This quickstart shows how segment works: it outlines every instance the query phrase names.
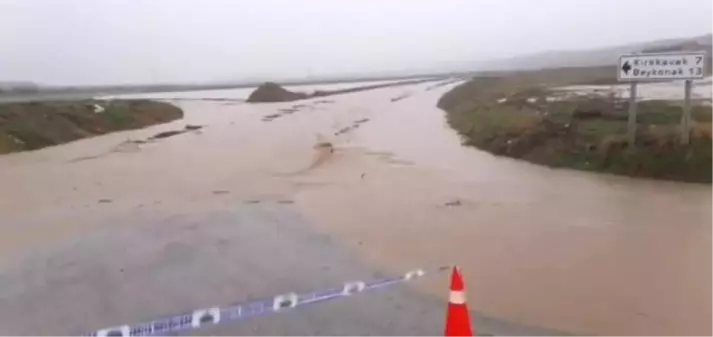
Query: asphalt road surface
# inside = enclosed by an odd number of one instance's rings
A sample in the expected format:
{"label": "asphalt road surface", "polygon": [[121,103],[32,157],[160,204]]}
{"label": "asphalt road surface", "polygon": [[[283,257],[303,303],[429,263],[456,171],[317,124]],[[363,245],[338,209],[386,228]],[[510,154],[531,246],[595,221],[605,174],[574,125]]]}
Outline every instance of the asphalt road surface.
{"label": "asphalt road surface", "polygon": [[[274,203],[238,204],[231,211],[213,211],[202,214],[180,215],[138,223],[116,224],[41,250],[30,256],[5,265],[0,271],[0,333],[4,335],[62,335],[87,333],[96,329],[123,324],[133,324],[164,316],[216,305],[222,305],[294,291],[301,292],[330,288],[349,280],[387,276],[364,266],[324,235],[312,231],[309,224],[289,205]],[[446,301],[423,296],[406,283],[342,299],[300,307],[293,310],[202,329],[188,334],[227,335],[440,335],[443,329]],[[473,312],[473,320],[478,334],[515,335],[550,335],[558,332],[511,324]],[[435,276],[444,286],[444,300],[447,292],[447,273]]]}

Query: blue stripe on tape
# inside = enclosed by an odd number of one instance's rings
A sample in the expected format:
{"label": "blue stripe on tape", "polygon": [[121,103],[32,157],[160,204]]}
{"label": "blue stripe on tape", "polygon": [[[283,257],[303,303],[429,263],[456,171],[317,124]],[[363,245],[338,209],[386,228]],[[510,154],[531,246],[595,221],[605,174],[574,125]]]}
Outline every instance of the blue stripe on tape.
{"label": "blue stripe on tape", "polygon": [[221,308],[216,307],[209,309],[199,309],[192,312],[155,320],[150,322],[133,325],[126,325],[103,329],[88,334],[88,336],[144,336],[161,335],[194,329],[204,326],[222,324],[228,322],[233,322],[248,318],[291,309],[298,306],[321,302],[352,295],[361,292],[382,288],[416,279],[425,275],[437,273],[448,269],[451,267],[441,267],[428,273],[420,269],[409,272],[399,277],[378,279],[369,281],[357,281],[347,282],[341,287],[301,294],[290,293],[276,296],[268,299],[262,299],[238,304]]}
{"label": "blue stripe on tape", "polygon": [[391,285],[405,281],[407,281],[403,278],[394,278],[392,279],[384,279],[376,281],[369,283],[367,283],[367,288],[372,289],[373,289],[390,286]]}

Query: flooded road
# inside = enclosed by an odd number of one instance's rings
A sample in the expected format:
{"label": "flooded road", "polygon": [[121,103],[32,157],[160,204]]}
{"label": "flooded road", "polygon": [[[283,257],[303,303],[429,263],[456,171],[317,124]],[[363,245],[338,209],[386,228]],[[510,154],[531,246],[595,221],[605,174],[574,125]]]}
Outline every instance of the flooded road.
{"label": "flooded road", "polygon": [[[33,272],[20,264],[44,265],[43,259],[71,249],[73,256],[96,255],[108,264],[137,264],[141,257],[126,253],[125,259],[115,256],[147,243],[133,233],[156,227],[146,239],[161,241],[166,227],[197,217],[208,223],[228,224],[232,215],[256,212],[245,205],[287,205],[312,236],[329,238],[332,248],[311,250],[285,239],[271,244],[287,246],[296,255],[284,254],[284,274],[277,268],[262,271],[261,278],[271,277],[282,286],[309,287],[310,279],[284,276],[300,274],[287,265],[308,265],[307,260],[338,266],[331,249],[353,258],[355,267],[323,277],[329,280],[353,277],[358,272],[369,270],[397,273],[417,267],[459,264],[464,269],[470,309],[510,321],[575,333],[600,334],[711,334],[711,187],[706,185],[640,180],[565,170],[555,170],[504,158],[460,146],[458,136],[446,126],[444,116],[434,103],[450,86],[432,89],[432,82],[287,103],[250,105],[237,102],[177,101],[187,114],[184,120],[140,130],[117,133],[32,152],[0,156],[0,222],[3,233],[0,249],[3,281],[19,286],[0,294],[0,312],[21,321],[15,300],[43,301],[30,293],[45,285],[21,286]],[[423,306],[422,317],[407,311],[390,315],[407,317],[402,326],[440,322],[443,303],[405,302],[372,303],[386,312],[385,306]],[[109,324],[108,314],[121,319],[139,319],[126,313],[141,302],[129,292],[150,283],[119,284],[122,308],[113,307],[94,321]],[[161,131],[183,128],[185,124],[207,125],[201,130],[145,144],[121,144],[131,139],[143,139]],[[438,300],[445,297],[445,279],[418,283],[412,296]],[[226,296],[258,296],[293,289],[251,284],[258,294],[220,288]],[[200,250],[220,238],[194,228],[191,235],[213,238],[174,250],[179,262],[186,249]],[[434,334],[441,328],[402,330],[386,327],[351,333]],[[314,240],[274,230],[251,228],[253,241],[279,232],[298,243]],[[252,250],[240,263],[256,267],[268,252]],[[190,303],[174,300],[154,305],[160,315],[174,305],[183,308]],[[127,245],[108,245],[109,257],[98,253],[102,242],[114,239]],[[18,332],[35,331],[29,325],[9,322]],[[231,98],[247,97],[249,90],[225,92]],[[331,142],[334,152],[313,147],[317,142]],[[292,333],[285,330],[256,330],[252,333]],[[198,260],[202,263],[221,258],[210,255]],[[181,271],[182,278],[197,270],[193,267]],[[317,330],[298,330],[309,335]],[[33,278],[44,279],[40,271]]]}

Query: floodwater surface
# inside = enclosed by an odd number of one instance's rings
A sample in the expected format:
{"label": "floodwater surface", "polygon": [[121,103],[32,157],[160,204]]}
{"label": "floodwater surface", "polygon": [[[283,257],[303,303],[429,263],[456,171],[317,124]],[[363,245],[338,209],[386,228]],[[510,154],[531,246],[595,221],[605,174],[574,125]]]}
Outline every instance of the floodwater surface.
{"label": "floodwater surface", "polygon": [[[135,131],[121,132],[36,151],[0,156],[0,199],[1,229],[0,254],[7,260],[105,226],[143,221],[151,214],[172,214],[231,209],[236,203],[288,202],[315,227],[370,265],[397,272],[414,268],[458,264],[463,268],[470,308],[508,320],[575,333],[598,334],[711,334],[711,187],[707,185],[666,182],[546,168],[462,147],[458,136],[445,124],[444,113],[435,107],[437,99],[452,86],[431,89],[432,82],[287,103],[249,105],[241,102],[175,101],[187,113],[183,120]],[[126,142],[146,138],[158,132],[183,128],[185,124],[205,125],[204,129],[144,144]],[[434,297],[446,296],[442,283],[420,283],[417,290]],[[218,92],[205,97],[221,97]]]}

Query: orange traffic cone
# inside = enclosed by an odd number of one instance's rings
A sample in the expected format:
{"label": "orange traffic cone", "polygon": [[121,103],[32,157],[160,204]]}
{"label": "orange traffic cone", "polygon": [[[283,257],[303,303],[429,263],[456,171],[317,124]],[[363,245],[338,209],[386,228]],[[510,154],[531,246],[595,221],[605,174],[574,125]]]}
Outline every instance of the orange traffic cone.
{"label": "orange traffic cone", "polygon": [[463,280],[458,267],[454,267],[452,272],[450,290],[449,301],[447,311],[445,332],[445,336],[473,336],[473,333],[471,329],[469,314],[466,303],[466,299]]}

